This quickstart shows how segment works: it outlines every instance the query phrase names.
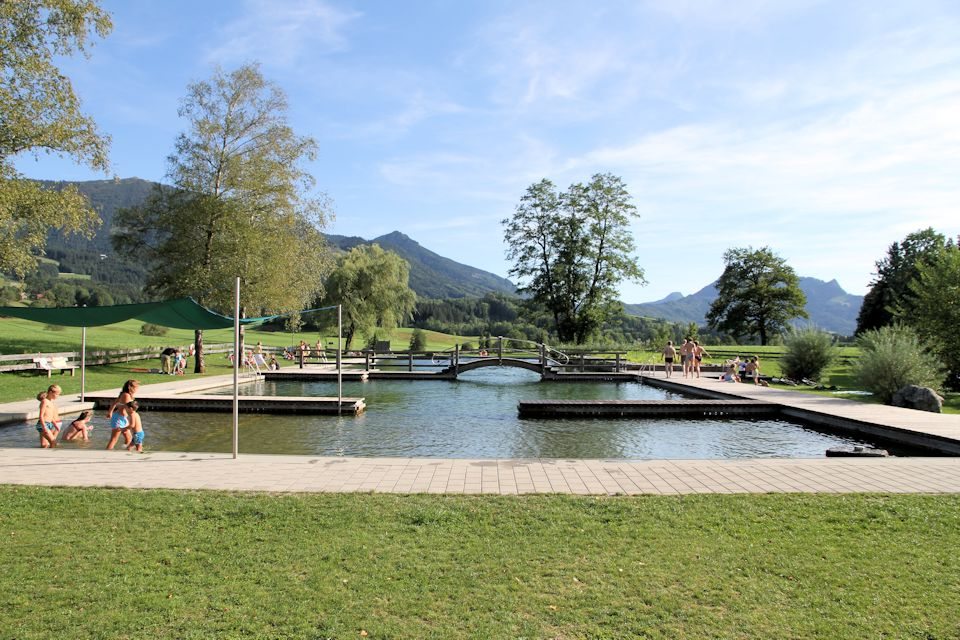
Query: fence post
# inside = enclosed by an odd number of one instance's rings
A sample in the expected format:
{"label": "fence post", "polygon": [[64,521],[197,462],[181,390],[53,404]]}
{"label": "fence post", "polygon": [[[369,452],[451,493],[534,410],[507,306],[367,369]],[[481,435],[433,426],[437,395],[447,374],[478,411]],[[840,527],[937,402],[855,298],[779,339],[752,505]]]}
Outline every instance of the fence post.
{"label": "fence post", "polygon": [[585,353],[581,352],[580,357],[580,371],[581,373],[585,372]]}
{"label": "fence post", "polygon": [[[298,347],[299,364],[299,368],[303,370],[305,363],[305,349]],[[234,357],[237,357],[236,353]]]}
{"label": "fence post", "polygon": [[622,372],[621,371],[621,361],[620,354],[618,351],[616,354],[616,367],[615,371],[618,373]]}
{"label": "fence post", "polygon": [[503,354],[503,338],[502,336],[498,336],[498,359],[500,363],[501,364],[502,364]]}
{"label": "fence post", "polygon": [[455,379],[458,375],[459,371],[460,347],[460,344],[455,344],[454,359],[454,364],[453,368],[454,372]]}
{"label": "fence post", "polygon": [[408,372],[412,372],[413,370],[413,352],[411,351],[409,352],[408,353]]}
{"label": "fence post", "polygon": [[365,362],[365,370],[368,371],[370,370],[370,354],[369,350],[365,350],[364,352]]}

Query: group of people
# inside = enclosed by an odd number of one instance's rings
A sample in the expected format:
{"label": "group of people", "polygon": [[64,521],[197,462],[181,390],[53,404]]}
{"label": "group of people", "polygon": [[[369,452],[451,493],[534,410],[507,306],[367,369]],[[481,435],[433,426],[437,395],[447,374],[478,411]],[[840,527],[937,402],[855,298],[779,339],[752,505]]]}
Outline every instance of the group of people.
{"label": "group of people", "polygon": [[673,363],[679,354],[681,361],[682,369],[684,378],[691,377],[700,378],[700,366],[704,357],[710,357],[704,348],[700,345],[698,341],[687,338],[678,350],[673,344],[672,341],[668,341],[662,353],[665,366],[666,377],[672,377],[673,367]]}
{"label": "group of people", "polygon": [[[700,378],[701,364],[704,357],[709,357],[709,353],[695,340],[687,338],[679,349],[674,346],[672,341],[668,341],[662,352],[666,378],[672,377],[674,363],[678,355],[682,366],[683,377]],[[761,384],[760,377],[760,360],[755,356],[746,361],[741,361],[739,355],[732,360],[727,361],[724,366],[724,371],[719,380],[727,382],[740,382],[744,378],[751,378],[755,384]]]}
{"label": "group of people", "polygon": [[760,380],[760,365],[759,358],[754,356],[747,360],[741,360],[738,354],[733,360],[730,360],[725,363],[724,372],[720,379],[722,382],[740,382],[745,378],[751,379],[755,385],[768,385]]}
{"label": "group of people", "polygon": [[193,355],[193,345],[191,345],[188,353],[183,353],[180,349],[173,347],[169,347],[163,350],[160,355],[161,365],[161,373],[171,375],[184,375],[187,364],[187,358]]}
{"label": "group of people", "polygon": [[[112,450],[122,435],[128,451],[143,452],[144,431],[139,412],[139,406],[134,396],[139,386],[138,380],[127,380],[117,398],[110,406],[107,412],[111,433],[106,449]],[[38,394],[37,398],[40,403],[38,420],[36,427],[39,435],[41,448],[57,448],[62,424],[56,402],[63,390],[57,385],[50,385],[47,390]],[[91,410],[85,410],[74,420],[63,434],[63,441],[83,440],[88,442],[93,426],[91,422],[95,412]]]}

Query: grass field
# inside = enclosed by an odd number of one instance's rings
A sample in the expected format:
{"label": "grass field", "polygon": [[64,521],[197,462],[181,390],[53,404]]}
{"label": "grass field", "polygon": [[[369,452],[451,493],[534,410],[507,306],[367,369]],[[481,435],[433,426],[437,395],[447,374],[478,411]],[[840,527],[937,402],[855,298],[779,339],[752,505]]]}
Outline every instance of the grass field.
{"label": "grass field", "polygon": [[796,495],[583,498],[568,496],[497,497],[354,495],[285,495],[0,487],[0,629],[10,638],[473,638],[956,638],[960,633],[960,555],[960,496]]}
{"label": "grass field", "polygon": [[[81,329],[71,327],[53,328],[25,320],[0,318],[0,353],[79,352],[81,343]],[[184,346],[193,343],[193,330],[170,329],[163,337],[139,335],[142,322],[132,320],[113,325],[88,328],[87,333],[87,351],[154,347],[158,349],[168,346]],[[80,389],[80,372],[74,376],[54,374],[49,382],[45,375],[32,372],[9,372],[0,374],[0,403],[31,399],[51,382],[59,384],[66,394],[78,393]],[[88,367],[86,385],[88,392],[120,387],[129,378],[139,379],[143,382],[164,381],[163,376],[147,373],[151,369],[160,369],[159,358],[140,361]],[[320,336],[316,333],[292,333],[257,330],[246,330],[245,338],[248,348],[260,340],[265,346],[284,347],[295,345],[302,339],[313,345]],[[467,341],[476,342],[476,337],[464,337],[425,331],[428,350],[442,351]],[[231,370],[224,354],[210,354],[206,359],[207,375],[228,374]],[[229,329],[204,331],[204,344],[233,343],[233,332]],[[413,329],[397,329],[388,336],[395,350],[407,349]],[[336,344],[336,336],[324,335],[328,348]],[[186,378],[194,377],[191,360]],[[357,340],[354,349],[363,341]]]}

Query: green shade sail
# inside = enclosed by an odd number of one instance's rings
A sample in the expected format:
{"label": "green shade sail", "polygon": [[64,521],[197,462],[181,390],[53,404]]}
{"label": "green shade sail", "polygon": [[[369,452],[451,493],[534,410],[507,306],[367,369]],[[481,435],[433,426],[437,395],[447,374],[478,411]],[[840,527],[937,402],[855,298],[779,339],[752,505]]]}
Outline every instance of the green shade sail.
{"label": "green shade sail", "polygon": [[[80,327],[90,327],[107,325],[121,322],[130,319],[136,319],[166,327],[181,329],[219,329],[234,327],[234,319],[214,312],[199,304],[190,297],[165,301],[136,304],[90,307],[23,308],[17,307],[0,307],[0,316],[9,316],[52,325]],[[256,318],[241,319],[240,323],[247,326],[260,324],[279,316],[269,316]]]}

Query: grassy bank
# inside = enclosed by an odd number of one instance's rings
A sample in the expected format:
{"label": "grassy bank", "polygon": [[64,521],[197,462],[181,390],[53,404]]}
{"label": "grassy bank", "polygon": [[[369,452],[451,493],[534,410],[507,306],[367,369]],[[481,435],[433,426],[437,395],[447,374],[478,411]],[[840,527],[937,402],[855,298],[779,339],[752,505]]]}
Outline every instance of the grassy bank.
{"label": "grassy bank", "polygon": [[[23,320],[7,318],[0,320],[0,353],[79,352],[81,347],[81,329],[72,327],[54,328]],[[141,321],[127,321],[115,325],[88,328],[87,333],[88,352],[115,349],[162,348],[168,346],[185,346],[193,342],[194,331],[171,329],[162,337],[140,335]],[[32,399],[51,382],[59,384],[66,394],[78,393],[80,389],[79,371],[73,377],[55,372],[51,380],[36,372],[8,372],[0,374],[0,403]],[[89,392],[120,387],[126,379],[134,378],[146,383],[168,381],[164,376],[148,373],[152,369],[160,369],[160,360],[156,359],[87,367],[86,387]],[[260,341],[264,346],[285,347],[296,345],[303,339],[312,345],[319,339],[324,339],[328,347],[336,344],[336,336],[302,333],[277,332],[260,330],[247,330],[245,340],[249,347]],[[427,350],[443,351],[466,341],[476,342],[476,337],[464,337],[426,331]],[[206,359],[207,376],[226,374],[232,371],[223,353],[208,355]],[[232,329],[204,331],[205,344],[228,344],[233,342]],[[407,349],[413,329],[396,329],[387,337],[395,350]],[[186,378],[203,377],[192,373],[192,359]],[[353,348],[363,342],[359,338]],[[291,364],[282,360],[281,365]]]}
{"label": "grassy bank", "polygon": [[0,627],[6,637],[235,638],[389,638],[539,637],[772,638],[958,637],[960,496],[704,496],[594,499],[564,496],[484,497],[353,495],[288,495],[0,487],[0,559]]}

